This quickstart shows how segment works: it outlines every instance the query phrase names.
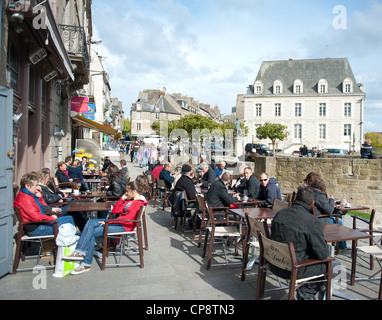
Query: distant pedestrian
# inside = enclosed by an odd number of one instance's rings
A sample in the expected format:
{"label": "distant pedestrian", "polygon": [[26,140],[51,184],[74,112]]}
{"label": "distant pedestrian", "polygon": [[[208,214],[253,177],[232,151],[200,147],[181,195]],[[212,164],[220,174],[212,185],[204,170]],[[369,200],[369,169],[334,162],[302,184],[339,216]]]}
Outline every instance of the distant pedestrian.
{"label": "distant pedestrian", "polygon": [[364,159],[373,159],[373,155],[372,150],[371,141],[370,139],[366,139],[364,143],[361,148],[361,158]]}

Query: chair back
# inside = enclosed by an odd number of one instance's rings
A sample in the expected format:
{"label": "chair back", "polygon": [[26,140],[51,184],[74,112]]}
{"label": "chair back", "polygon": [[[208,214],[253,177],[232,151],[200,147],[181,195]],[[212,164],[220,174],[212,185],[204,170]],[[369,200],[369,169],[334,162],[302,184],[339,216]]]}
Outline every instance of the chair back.
{"label": "chair back", "polygon": [[282,209],[289,207],[290,203],[286,201],[280,200],[276,198],[275,197],[272,207],[272,211],[276,212],[276,213]]}
{"label": "chair back", "polygon": [[382,229],[382,211],[378,211],[374,209],[373,209],[371,213],[370,222],[373,227],[374,228],[378,229]]}
{"label": "chair back", "polygon": [[[260,247],[262,254],[263,258],[269,263],[283,270],[290,271],[290,273],[293,269],[295,264],[294,246],[293,243],[283,243],[272,240],[267,238],[264,234],[260,233],[259,239]],[[292,258],[294,254],[294,259]]]}
{"label": "chair back", "polygon": [[156,182],[157,188],[162,189],[167,189],[166,185],[164,180],[157,178],[156,177]]}
{"label": "chair back", "polygon": [[20,209],[21,208],[15,207],[14,208],[16,215],[18,221],[20,226],[22,226],[23,225],[23,221]]}
{"label": "chair back", "polygon": [[260,232],[266,236],[268,239],[269,237],[269,230],[268,225],[266,220],[261,221],[257,219],[252,218],[248,215],[246,215],[247,222],[248,228],[248,236],[257,238],[258,236],[258,232]]}
{"label": "chair back", "polygon": [[197,195],[197,202],[199,211],[204,212],[205,210],[205,204],[204,197],[200,196],[202,195]]}

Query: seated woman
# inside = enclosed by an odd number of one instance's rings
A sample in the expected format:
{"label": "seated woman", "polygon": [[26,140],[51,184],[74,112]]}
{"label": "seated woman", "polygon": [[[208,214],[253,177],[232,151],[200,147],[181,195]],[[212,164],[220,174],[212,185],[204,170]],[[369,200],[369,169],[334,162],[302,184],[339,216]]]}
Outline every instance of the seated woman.
{"label": "seated woman", "polygon": [[[146,177],[140,174],[136,179],[136,180],[128,183],[126,187],[126,192],[115,205],[112,210],[112,214],[119,215],[114,222],[109,222],[109,232],[118,232],[131,231],[135,229],[136,225],[134,222],[118,222],[118,219],[125,219],[134,220],[142,206],[147,206],[148,203],[143,195],[146,192],[148,192],[148,181]],[[93,256],[95,249],[95,238],[104,235],[104,219],[93,219],[88,221],[83,232],[78,242],[74,253],[63,258],[64,260],[73,261],[82,261],[79,267],[71,272],[71,274],[79,274],[90,270],[92,264]]]}
{"label": "seated woman", "polygon": [[112,164],[110,164],[107,169],[106,171],[108,179],[109,187],[106,193],[106,196],[110,196],[121,197],[125,192],[127,181],[126,177],[122,172],[116,165]]}
{"label": "seated woman", "polygon": [[78,160],[74,160],[71,167],[68,168],[69,177],[73,179],[76,179],[80,181],[81,182],[81,186],[80,191],[85,191],[89,190],[89,186],[88,183],[84,182],[84,178],[82,172],[82,166],[80,161]]}
{"label": "seated woman", "polygon": [[[66,195],[58,191],[53,191],[47,184],[50,179],[50,170],[45,168],[38,173],[39,177],[39,187],[43,200],[48,206],[55,202],[62,203],[66,196]],[[87,220],[87,212],[72,212],[68,214],[73,217],[75,224],[81,232],[84,228]],[[60,212],[62,216],[67,214],[66,212],[68,205],[60,207]],[[88,200],[69,200],[68,203],[72,201],[75,202],[88,202]],[[50,208],[47,208],[48,211],[51,211]]]}
{"label": "seated woman", "polygon": [[[37,173],[29,173],[22,176],[20,183],[21,188],[14,201],[14,207],[18,207],[20,209],[23,222],[36,222],[46,220],[52,221],[57,220],[58,222],[58,227],[63,224],[68,223],[75,225],[72,216],[63,216],[58,218],[54,215],[50,216],[46,215],[42,205],[46,205],[41,198],[40,202],[36,195],[38,188],[39,177]],[[30,236],[37,236],[54,235],[54,228],[52,223],[48,223],[46,224],[29,224],[25,227],[26,233]]]}
{"label": "seated woman", "polygon": [[68,182],[72,182],[74,181],[72,177],[71,179],[67,170],[67,165],[64,161],[60,161],[57,166],[58,166],[58,170],[56,171],[56,175],[59,182],[61,183]]}

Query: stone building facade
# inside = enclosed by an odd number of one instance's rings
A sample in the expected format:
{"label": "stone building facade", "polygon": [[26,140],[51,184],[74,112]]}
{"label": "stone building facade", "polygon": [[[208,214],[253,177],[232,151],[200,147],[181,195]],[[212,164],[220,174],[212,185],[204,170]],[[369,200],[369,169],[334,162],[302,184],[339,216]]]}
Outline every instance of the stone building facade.
{"label": "stone building facade", "polygon": [[268,122],[281,124],[287,126],[289,135],[286,141],[278,141],[278,149],[290,154],[304,144],[310,148],[314,147],[318,149],[329,148],[338,148],[359,151],[364,137],[363,128],[365,96],[362,85],[357,83],[347,58],[337,59],[320,59],[275,61],[264,61],[253,84],[249,86],[246,94],[237,95],[236,112],[237,116],[249,129],[249,134],[246,138],[246,142],[270,143],[266,140],[260,142],[256,137],[256,128]]}

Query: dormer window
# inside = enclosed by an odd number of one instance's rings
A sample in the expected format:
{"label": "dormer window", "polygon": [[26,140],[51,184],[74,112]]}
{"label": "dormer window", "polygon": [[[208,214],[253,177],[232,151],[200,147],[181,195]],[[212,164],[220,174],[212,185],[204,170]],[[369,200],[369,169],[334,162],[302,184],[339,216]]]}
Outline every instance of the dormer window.
{"label": "dormer window", "polygon": [[273,89],[273,93],[276,94],[282,94],[283,92],[283,86],[281,81],[277,80],[274,82]]}
{"label": "dormer window", "polygon": [[298,79],[294,81],[293,89],[293,93],[296,94],[302,94],[303,92],[303,82],[300,80]]}
{"label": "dormer window", "polygon": [[328,93],[328,83],[326,79],[321,79],[318,83],[318,93],[325,94],[323,93]]}
{"label": "dormer window", "polygon": [[352,93],[353,91],[353,83],[351,79],[347,78],[343,81],[343,90],[342,88],[344,94],[345,93]]}
{"label": "dormer window", "polygon": [[258,80],[258,81],[255,82],[254,86],[255,94],[263,94],[263,84],[262,82]]}

